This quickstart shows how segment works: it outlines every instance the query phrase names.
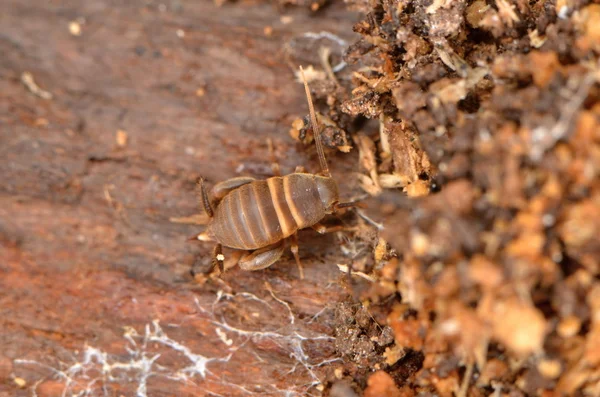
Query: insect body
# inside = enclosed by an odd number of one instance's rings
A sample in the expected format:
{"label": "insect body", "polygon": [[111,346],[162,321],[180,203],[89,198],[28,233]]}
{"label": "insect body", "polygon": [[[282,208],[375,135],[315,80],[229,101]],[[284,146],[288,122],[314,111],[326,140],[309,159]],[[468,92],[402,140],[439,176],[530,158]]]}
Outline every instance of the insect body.
{"label": "insect body", "polygon": [[[310,227],[322,233],[328,230],[318,223],[327,214],[333,213],[339,208],[351,206],[355,203],[339,203],[338,185],[329,173],[320,138],[319,130],[309,89],[301,69],[308,101],[317,150],[322,170],[320,174],[297,172],[288,175],[271,177],[266,180],[259,180],[249,177],[234,178],[215,185],[211,192],[215,206],[215,210],[201,180],[199,184],[202,205],[210,218],[206,231],[196,236],[195,239],[206,241],[216,241],[215,255],[216,263],[223,272],[223,263],[222,246],[245,251],[252,251],[245,254],[239,262],[240,267],[247,270],[257,270],[270,266],[282,256],[285,240],[291,239],[291,248],[303,279],[303,273],[298,254],[297,230]],[[279,166],[273,166],[278,175]]]}
{"label": "insect body", "polygon": [[220,244],[228,247],[246,250],[258,249],[292,236],[297,230],[315,225],[327,214],[332,212],[334,204],[338,203],[338,186],[332,178],[304,173],[294,173],[281,177],[273,177],[263,181],[252,181],[233,190],[221,200],[209,225],[208,230]]}

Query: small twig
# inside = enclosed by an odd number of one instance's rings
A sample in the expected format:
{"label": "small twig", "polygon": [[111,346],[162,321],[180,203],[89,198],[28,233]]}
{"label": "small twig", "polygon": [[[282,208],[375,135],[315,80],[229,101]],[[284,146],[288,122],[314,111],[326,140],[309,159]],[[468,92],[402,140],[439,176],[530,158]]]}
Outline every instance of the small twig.
{"label": "small twig", "polygon": [[467,397],[467,394],[471,379],[474,367],[474,363],[472,359],[470,358],[469,357],[465,373],[462,381],[461,386],[457,394],[457,397]]}
{"label": "small twig", "polygon": [[371,282],[376,282],[376,280],[374,277],[367,274],[363,272],[353,271],[351,271],[349,266],[344,264],[337,264],[338,269],[342,272],[348,274],[348,273],[352,275],[353,276],[357,276],[365,279]]}
{"label": "small twig", "polygon": [[110,207],[114,209],[114,201],[110,193],[110,189],[114,187],[114,185],[104,185],[103,188],[103,192],[104,196],[108,203]]}
{"label": "small twig", "polygon": [[130,222],[122,204],[113,199],[110,190],[116,186],[110,184],[108,185],[104,185],[103,190],[104,196],[107,201],[109,205],[116,213],[118,217],[122,219],[127,226],[133,228],[132,224]]}
{"label": "small twig", "polygon": [[21,80],[28,90],[35,95],[43,99],[49,100],[53,98],[53,94],[48,91],[44,90],[38,86],[34,79],[32,74],[29,72],[23,72],[21,76]]}
{"label": "small twig", "polygon": [[358,72],[353,72],[353,77],[354,77],[360,80],[369,86],[369,88],[376,89],[381,82],[385,79],[382,77],[375,79],[370,79],[363,75]]}
{"label": "small twig", "polygon": [[389,142],[389,137],[388,135],[385,131],[385,116],[383,112],[381,113],[379,120],[379,128],[380,142],[382,150],[383,153],[387,155],[391,155],[391,146]]}

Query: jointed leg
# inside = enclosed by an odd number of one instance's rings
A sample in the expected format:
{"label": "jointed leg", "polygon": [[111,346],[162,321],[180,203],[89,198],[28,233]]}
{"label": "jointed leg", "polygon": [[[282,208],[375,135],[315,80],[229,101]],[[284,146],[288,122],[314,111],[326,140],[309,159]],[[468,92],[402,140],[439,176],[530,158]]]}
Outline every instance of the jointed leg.
{"label": "jointed leg", "polygon": [[212,189],[211,194],[214,200],[218,202],[230,192],[235,189],[241,186],[255,181],[255,178],[247,176],[232,178],[216,184]]}
{"label": "jointed leg", "polygon": [[336,212],[341,209],[357,207],[358,208],[366,208],[366,206],[362,201],[358,200],[354,201],[353,201],[342,203],[336,203],[333,208],[334,212]]}
{"label": "jointed leg", "polygon": [[242,255],[247,255],[247,251],[234,249],[227,249],[224,253],[222,245],[217,245],[214,250],[213,255],[213,264],[211,272],[218,267],[221,276],[226,270],[237,265]]}
{"label": "jointed leg", "polygon": [[270,266],[279,260],[282,255],[284,250],[284,246],[283,241],[274,245],[259,249],[241,258],[239,262],[239,267],[245,270],[253,271],[263,269]]}
{"label": "jointed leg", "polygon": [[360,196],[350,200],[351,201],[340,203],[336,203],[333,208],[334,212],[340,209],[356,207],[361,208],[366,208],[366,205],[362,202],[370,196],[366,194],[361,196]]}
{"label": "jointed leg", "polygon": [[211,218],[207,214],[203,213],[197,213],[199,214],[194,214],[190,216],[178,217],[170,217],[169,220],[170,222],[183,224],[204,225],[208,224]]}
{"label": "jointed leg", "polygon": [[224,273],[224,256],[222,252],[222,246],[221,244],[217,244],[214,249],[213,256],[213,269],[218,266],[221,275]]}
{"label": "jointed leg", "polygon": [[210,242],[214,241],[211,235],[209,235],[207,231],[205,231],[188,238],[189,241],[195,241]]}
{"label": "jointed leg", "polygon": [[310,227],[321,234],[330,233],[341,231],[353,231],[357,229],[355,227],[340,225],[332,226],[328,227],[319,223],[314,224]]}
{"label": "jointed leg", "polygon": [[291,251],[294,257],[299,271],[300,279],[304,279],[304,273],[302,265],[299,256],[299,248],[298,243],[297,232],[290,236],[291,246]]}
{"label": "jointed leg", "polygon": [[[213,194],[216,188],[218,199],[223,198],[219,195],[224,195],[230,190],[250,182],[255,179],[246,177],[244,178],[237,178],[237,180],[229,180],[216,185],[213,189]],[[211,218],[215,215],[207,192],[205,187],[203,178],[199,178],[197,185],[200,201],[200,203],[208,217]],[[222,251],[222,245],[218,243],[214,248],[213,257],[213,264],[212,268],[218,267],[221,275],[225,271],[224,263],[225,258]],[[192,237],[191,240],[208,241],[212,241],[211,236],[205,231]]]}

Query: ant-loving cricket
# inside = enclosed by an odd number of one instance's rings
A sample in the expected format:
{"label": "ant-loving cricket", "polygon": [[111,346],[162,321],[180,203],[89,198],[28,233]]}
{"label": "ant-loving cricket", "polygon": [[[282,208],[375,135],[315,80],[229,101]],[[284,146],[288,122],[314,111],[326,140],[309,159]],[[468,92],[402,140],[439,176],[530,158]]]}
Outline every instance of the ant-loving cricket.
{"label": "ant-loving cricket", "polygon": [[328,228],[319,223],[326,215],[335,213],[340,209],[358,205],[356,201],[340,203],[337,183],[331,176],[324,153],[320,132],[310,90],[301,66],[300,71],[304,85],[310,113],[310,118],[321,170],[318,174],[306,173],[302,167],[297,167],[294,173],[283,176],[279,175],[279,166],[274,162],[274,176],[262,181],[251,177],[237,177],[218,183],[213,187],[210,199],[202,178],[198,183],[200,202],[209,218],[206,230],[191,239],[203,241],[212,241],[217,243],[214,252],[214,263],[223,273],[224,265],[223,246],[244,252],[238,263],[243,270],[257,270],[266,268],[278,261],[283,254],[286,240],[290,241],[291,249],[300,272],[300,278],[305,278],[298,252],[298,230],[310,227],[321,233],[338,230],[339,227]]}

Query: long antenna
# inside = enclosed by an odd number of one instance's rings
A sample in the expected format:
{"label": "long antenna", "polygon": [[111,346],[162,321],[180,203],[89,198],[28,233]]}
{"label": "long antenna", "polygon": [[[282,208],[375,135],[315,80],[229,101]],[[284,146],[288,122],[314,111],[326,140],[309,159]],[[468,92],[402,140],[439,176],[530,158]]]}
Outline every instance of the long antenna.
{"label": "long antenna", "polygon": [[305,89],[310,112],[311,122],[312,127],[318,155],[321,168],[324,175],[330,177],[331,175],[329,171],[327,163],[324,152],[323,146],[321,141],[320,128],[319,124],[318,124],[310,90],[306,79],[304,73],[302,66],[300,66],[300,72],[304,85]]}

